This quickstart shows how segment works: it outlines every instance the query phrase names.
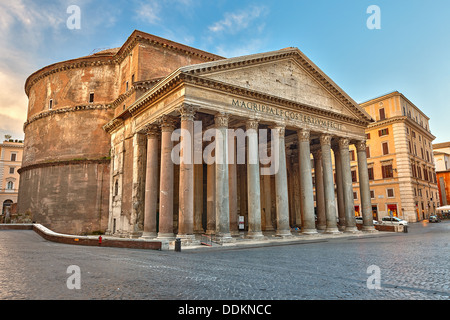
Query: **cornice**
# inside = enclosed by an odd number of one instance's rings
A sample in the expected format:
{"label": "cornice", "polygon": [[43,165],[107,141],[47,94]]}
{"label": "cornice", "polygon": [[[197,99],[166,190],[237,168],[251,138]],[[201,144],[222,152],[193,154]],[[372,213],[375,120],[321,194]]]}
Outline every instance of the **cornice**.
{"label": "cornice", "polygon": [[81,111],[100,110],[104,110],[111,109],[113,106],[110,104],[99,104],[97,105],[91,104],[87,105],[82,105],[71,107],[61,108],[48,111],[42,112],[33,116],[24,123],[23,129],[25,130],[28,125],[40,119],[52,116],[56,114],[60,114],[64,113]]}
{"label": "cornice", "polygon": [[422,135],[426,135],[430,140],[433,140],[437,138],[413,120],[411,119],[407,116],[395,116],[382,121],[378,121],[370,124],[369,125],[367,129],[374,129],[380,127],[386,126],[391,124],[404,122],[413,127],[417,131],[421,133]]}
{"label": "cornice", "polygon": [[113,65],[114,63],[111,56],[97,56],[93,55],[93,56],[82,57],[75,59],[70,60],[56,63],[43,68],[37,71],[28,77],[25,83],[25,91],[27,95],[29,95],[29,91],[32,85],[38,82],[38,81],[56,73],[68,70],[82,68],[97,66],[109,65]]}
{"label": "cornice", "polygon": [[22,167],[16,171],[20,174],[21,174],[26,171],[32,170],[33,169],[49,167],[58,166],[76,165],[83,164],[109,164],[111,160],[110,158],[106,157],[105,158],[97,159],[81,159],[67,160],[53,161],[38,163]]}
{"label": "cornice", "polygon": [[27,78],[25,85],[25,91],[27,95],[29,95],[29,91],[32,85],[33,85],[40,80],[52,74],[67,70],[93,66],[110,65],[116,65],[121,63],[130,53],[138,43],[154,45],[189,56],[194,56],[206,61],[213,61],[220,60],[225,58],[208,52],[197,49],[159,37],[136,30],[132,34],[117,52],[106,53],[102,55],[98,55],[94,54],[89,56],[82,57],[60,62],[47,66],[35,72]]}

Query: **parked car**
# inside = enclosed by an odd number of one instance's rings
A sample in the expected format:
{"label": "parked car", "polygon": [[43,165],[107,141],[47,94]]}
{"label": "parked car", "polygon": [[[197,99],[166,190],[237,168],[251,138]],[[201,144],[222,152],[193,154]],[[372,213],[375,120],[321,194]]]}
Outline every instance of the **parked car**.
{"label": "parked car", "polygon": [[432,215],[430,216],[429,217],[429,222],[432,223],[437,223],[442,221],[437,217],[438,216]]}
{"label": "parked car", "polygon": [[385,225],[399,225],[408,226],[408,222],[399,218],[395,217],[383,217],[381,223]]}
{"label": "parked car", "polygon": [[[357,216],[358,217],[355,217],[357,225],[358,224],[363,224],[363,218],[361,216]],[[376,225],[378,224],[378,221],[374,220],[373,219],[373,224]]]}

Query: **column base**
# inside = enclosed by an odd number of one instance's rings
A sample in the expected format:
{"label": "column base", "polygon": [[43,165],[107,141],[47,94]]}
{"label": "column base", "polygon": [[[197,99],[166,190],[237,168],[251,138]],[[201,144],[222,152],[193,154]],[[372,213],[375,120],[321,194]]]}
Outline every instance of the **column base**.
{"label": "column base", "polygon": [[171,233],[158,233],[157,239],[166,240],[175,240],[175,234]]}
{"label": "column base", "polygon": [[236,239],[233,238],[230,233],[226,233],[226,234],[217,235],[215,239],[215,243],[216,242],[223,245],[223,244],[227,244],[236,242]]}
{"label": "column base", "polygon": [[317,230],[326,230],[326,225],[317,225]]}
{"label": "column base", "polygon": [[363,232],[371,233],[375,233],[380,232],[373,226],[363,226],[362,229]]}
{"label": "column base", "polygon": [[345,233],[352,233],[357,234],[355,233],[360,233],[361,231],[360,232],[356,226],[346,226],[344,230]]}
{"label": "column base", "polygon": [[289,231],[291,230],[280,230],[279,232],[278,230],[274,236],[276,238],[280,238],[284,239],[289,238],[294,238],[294,235]]}
{"label": "column base", "polygon": [[200,245],[200,240],[197,240],[195,236],[195,235],[178,234],[176,237],[177,239],[181,239],[181,244],[185,246],[194,245]]}
{"label": "column base", "polygon": [[343,232],[339,231],[340,230],[336,227],[328,227],[324,232],[324,233],[329,234],[340,234]]}
{"label": "column base", "polygon": [[301,233],[305,235],[314,235],[318,234],[317,230],[315,229],[303,229]]}
{"label": "column base", "polygon": [[254,240],[263,240],[267,238],[263,235],[261,231],[258,232],[248,232],[248,234],[244,237],[246,238]]}
{"label": "column base", "polygon": [[147,240],[153,239],[157,238],[157,233],[155,232],[143,232],[142,237],[141,235],[140,239]]}

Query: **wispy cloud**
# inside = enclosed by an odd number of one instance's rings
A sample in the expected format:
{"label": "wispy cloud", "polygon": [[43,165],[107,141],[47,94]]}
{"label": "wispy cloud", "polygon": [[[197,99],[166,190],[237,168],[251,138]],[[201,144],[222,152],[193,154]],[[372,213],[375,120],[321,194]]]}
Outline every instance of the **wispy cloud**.
{"label": "wispy cloud", "polygon": [[208,28],[211,32],[215,33],[226,32],[231,33],[235,33],[248,28],[254,21],[261,17],[263,17],[268,13],[268,9],[264,6],[250,6],[252,7],[235,12],[227,12],[222,20],[218,21],[213,24]]}
{"label": "wispy cloud", "polygon": [[161,12],[161,4],[156,1],[144,1],[146,2],[141,2],[138,6],[136,12],[140,20],[147,23],[152,24],[160,23],[162,21],[160,16]]}

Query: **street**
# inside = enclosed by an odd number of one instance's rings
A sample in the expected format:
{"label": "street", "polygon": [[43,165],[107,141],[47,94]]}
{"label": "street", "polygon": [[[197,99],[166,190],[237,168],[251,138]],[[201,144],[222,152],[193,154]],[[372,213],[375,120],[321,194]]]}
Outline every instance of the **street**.
{"label": "street", "polygon": [[293,243],[252,248],[232,247],[225,248],[209,247],[179,252],[78,246],[53,243],[45,240],[32,231],[0,231],[0,300],[55,300],[82,299],[113,300],[126,299],[145,300],[354,300],[402,300],[406,299],[437,300],[447,300],[450,295],[450,277],[448,268],[450,235],[450,221],[445,220],[440,223],[410,223],[409,233],[369,234],[360,237],[318,240],[307,243]]}

